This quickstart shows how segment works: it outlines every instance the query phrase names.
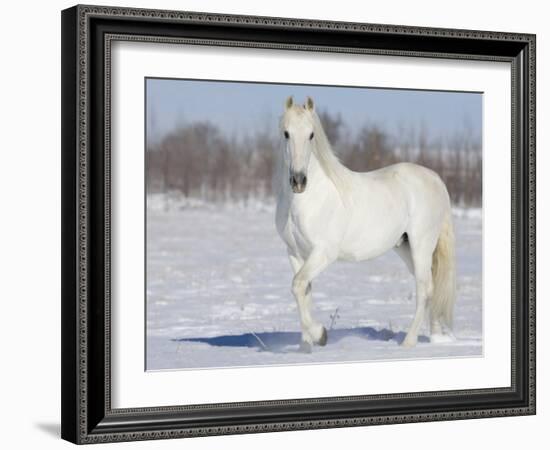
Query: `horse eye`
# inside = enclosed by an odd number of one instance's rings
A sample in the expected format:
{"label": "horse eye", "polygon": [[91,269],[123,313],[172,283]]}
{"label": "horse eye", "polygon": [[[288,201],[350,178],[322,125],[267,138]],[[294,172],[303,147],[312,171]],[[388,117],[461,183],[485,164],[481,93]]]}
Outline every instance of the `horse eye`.
{"label": "horse eye", "polygon": [[289,139],[289,135],[288,130],[287,132],[285,129],[284,134],[285,139]]}
{"label": "horse eye", "polygon": [[310,140],[312,140],[314,136],[314,133],[312,132],[309,137]]}

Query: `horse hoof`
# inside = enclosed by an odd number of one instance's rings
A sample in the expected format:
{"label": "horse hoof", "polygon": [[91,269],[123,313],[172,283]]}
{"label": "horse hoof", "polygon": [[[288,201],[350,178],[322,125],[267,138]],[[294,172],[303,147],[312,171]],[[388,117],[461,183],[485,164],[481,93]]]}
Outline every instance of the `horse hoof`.
{"label": "horse hoof", "polygon": [[299,352],[304,353],[312,353],[312,345],[308,342],[302,340],[300,343],[299,348]]}
{"label": "horse hoof", "polygon": [[430,339],[430,343],[435,344],[443,344],[452,343],[456,340],[454,336],[448,334],[444,334],[440,333],[442,334],[431,334]]}
{"label": "horse hoof", "polygon": [[415,347],[417,343],[417,339],[409,338],[406,337],[401,344],[402,347],[405,348],[410,348]]}
{"label": "horse hoof", "polygon": [[321,336],[317,342],[319,346],[324,346],[327,344],[328,338],[327,332],[325,327],[323,327]]}

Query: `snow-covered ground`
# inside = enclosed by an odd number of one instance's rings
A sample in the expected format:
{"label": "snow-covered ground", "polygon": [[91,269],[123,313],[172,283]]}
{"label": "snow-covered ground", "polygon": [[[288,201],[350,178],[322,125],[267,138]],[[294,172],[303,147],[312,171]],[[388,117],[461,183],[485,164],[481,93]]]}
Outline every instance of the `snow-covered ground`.
{"label": "snow-covered ground", "polygon": [[147,340],[146,357],[148,370],[276,365],[420,358],[478,356],[482,355],[482,221],[480,210],[455,210],[454,219],[457,247],[458,277],[458,296],[455,311],[455,342],[443,344],[430,343],[424,327],[418,345],[412,349],[404,349],[399,344],[411,322],[414,311],[414,291],[413,278],[393,251],[375,260],[359,263],[334,263],[313,282],[314,315],[329,331],[327,347],[314,347],[312,354],[299,352],[300,330],[296,304],[290,292],[292,275],[285,248],[274,227],[274,205],[258,202],[217,205],[164,196],[149,196],[147,215]]}

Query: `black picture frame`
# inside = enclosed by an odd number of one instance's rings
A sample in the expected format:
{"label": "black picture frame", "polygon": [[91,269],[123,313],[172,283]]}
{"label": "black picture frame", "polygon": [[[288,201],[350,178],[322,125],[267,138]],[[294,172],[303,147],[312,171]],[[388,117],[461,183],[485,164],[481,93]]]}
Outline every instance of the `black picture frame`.
{"label": "black picture frame", "polygon": [[[62,12],[62,412],[62,437],[77,444],[244,433],[535,414],[535,35],[526,34],[339,22],[77,5]],[[110,43],[117,39],[175,43],[192,40],[199,45],[217,45],[391,55],[510,62],[512,69],[512,142],[512,207],[510,219],[512,226],[512,293],[511,386],[503,388],[306,399],[295,399],[226,404],[117,409],[111,408],[110,301],[110,181]]]}

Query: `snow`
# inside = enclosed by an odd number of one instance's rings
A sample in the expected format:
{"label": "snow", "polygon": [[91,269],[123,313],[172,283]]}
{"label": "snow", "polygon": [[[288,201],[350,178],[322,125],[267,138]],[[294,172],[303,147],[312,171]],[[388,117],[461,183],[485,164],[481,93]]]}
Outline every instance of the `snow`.
{"label": "snow", "polygon": [[258,201],[212,204],[183,198],[174,194],[147,196],[147,251],[146,364],[148,370],[254,366],[459,357],[478,357],[482,355],[482,215],[479,209],[453,209],[457,249],[458,276],[457,280],[458,296],[455,309],[454,340],[442,338],[430,340],[426,324],[415,348],[407,349],[399,346],[414,314],[414,280],[400,259],[392,251],[374,260],[358,263],[335,262],[313,282],[314,316],[329,330],[327,347],[314,347],[310,354],[299,350],[300,328],[296,304],[290,292],[292,274],[284,245],[277,234],[274,223],[274,204]]}

